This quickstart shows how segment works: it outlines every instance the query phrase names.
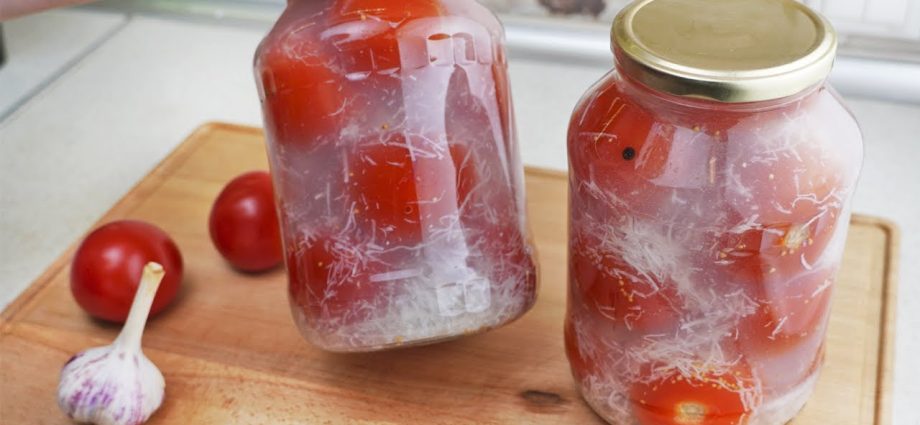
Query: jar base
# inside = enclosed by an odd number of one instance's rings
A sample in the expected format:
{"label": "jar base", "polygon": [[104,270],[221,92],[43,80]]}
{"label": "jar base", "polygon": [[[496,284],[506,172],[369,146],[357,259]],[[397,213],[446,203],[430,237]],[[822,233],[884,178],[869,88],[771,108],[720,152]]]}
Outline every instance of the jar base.
{"label": "jar base", "polygon": [[[297,306],[292,306],[293,316],[298,328],[305,339],[313,345],[330,352],[349,353],[372,352],[400,348],[429,345],[487,332],[493,329],[508,325],[521,317],[533,307],[535,299],[530,299],[513,306],[506,305],[501,309],[491,309],[475,314],[471,314],[455,317],[432,319],[424,326],[404,326],[405,324],[387,319],[383,319],[336,327],[333,331],[324,332],[316,327]],[[374,323],[386,323],[390,326],[374,326]],[[399,329],[398,333],[389,329]]]}
{"label": "jar base", "polygon": [[[820,367],[800,384],[793,388],[786,394],[768,401],[757,409],[743,425],[782,425],[790,423],[801,411],[813,393],[820,373]],[[609,423],[617,425],[640,425],[629,412],[627,400],[615,394],[604,397],[600,391],[594,391],[584,385],[579,385],[579,391],[583,398],[596,414]]]}
{"label": "jar base", "polygon": [[820,368],[813,373],[797,386],[793,388],[785,395],[774,399],[761,406],[749,421],[747,425],[780,425],[790,423],[802,410],[813,393],[820,373]]}

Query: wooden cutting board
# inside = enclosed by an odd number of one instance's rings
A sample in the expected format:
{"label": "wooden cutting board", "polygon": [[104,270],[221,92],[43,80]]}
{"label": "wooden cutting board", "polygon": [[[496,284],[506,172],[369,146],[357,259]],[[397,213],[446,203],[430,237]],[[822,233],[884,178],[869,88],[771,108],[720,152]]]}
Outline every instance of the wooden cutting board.
{"label": "wooden cutting board", "polygon": [[[145,352],[163,371],[167,384],[165,402],[149,423],[191,424],[446,423],[482,424],[501,423],[565,424],[601,423],[576,393],[562,346],[562,324],[565,305],[566,181],[562,173],[533,169],[527,171],[528,204],[541,266],[541,284],[538,302],[533,310],[512,325],[484,334],[436,345],[369,354],[335,355],[314,349],[301,338],[289,314],[283,270],[257,275],[236,274],[224,263],[209,241],[207,223],[211,203],[225,182],[243,171],[267,168],[261,130],[225,124],[207,124],[196,131],[98,222],[129,218],[153,222],[172,235],[181,248],[187,265],[183,289],[175,305],[149,323],[144,339]],[[885,425],[890,423],[897,233],[888,222],[858,215],[853,220],[831,320],[826,366],[816,394],[794,424]],[[67,281],[73,246],[0,316],[0,424],[48,424],[69,423],[54,404],[59,368],[74,352],[111,342],[119,329],[91,319],[72,300]]]}

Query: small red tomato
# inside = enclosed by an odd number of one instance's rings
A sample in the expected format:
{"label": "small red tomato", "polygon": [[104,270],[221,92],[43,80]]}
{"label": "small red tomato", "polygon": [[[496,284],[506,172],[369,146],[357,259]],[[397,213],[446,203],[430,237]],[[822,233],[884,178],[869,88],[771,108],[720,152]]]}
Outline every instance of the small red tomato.
{"label": "small red tomato", "polygon": [[276,213],[271,178],[266,171],[254,171],[240,175],[227,184],[217,198],[212,208],[209,223],[210,236],[215,246],[224,258],[241,271],[253,272],[270,269],[280,264],[283,258],[279,225]]}
{"label": "small red tomato", "polygon": [[[849,177],[840,170],[844,169],[829,150],[822,149],[820,144],[810,143],[784,133],[766,134],[743,126],[738,133],[757,135],[753,140],[740,139],[735,143],[730,143],[726,155],[728,180],[725,190],[725,199],[741,217],[754,217],[758,223],[765,227],[790,226],[810,226],[812,231],[818,232],[824,224],[815,222],[821,220],[834,222],[840,214],[849,185]],[[755,120],[745,126],[759,125]],[[776,125],[759,123],[767,126],[776,127]],[[768,144],[760,139],[772,140]]]}
{"label": "small red tomato", "polygon": [[385,283],[374,278],[386,271],[386,265],[380,262],[371,262],[363,260],[356,244],[348,240],[318,236],[310,242],[302,242],[288,254],[287,268],[289,279],[289,295],[292,302],[309,319],[324,323],[334,323],[340,325],[348,325],[366,321],[381,302],[386,300]]}
{"label": "small red tomato", "polygon": [[[477,182],[474,167],[463,165],[468,150],[462,145],[449,145],[444,153],[427,146],[424,138],[393,133],[385,136],[386,143],[371,143],[358,147],[349,168],[348,191],[354,203],[352,212],[357,222],[365,229],[375,229],[385,235],[380,242],[385,246],[403,246],[420,244],[427,237],[432,228],[441,226],[446,219],[458,214],[462,204],[470,194],[461,191],[474,189]],[[414,154],[410,146],[419,151]]]}
{"label": "small red tomato", "polygon": [[830,208],[826,212],[796,221],[764,225],[738,233],[725,233],[718,236],[713,257],[718,267],[727,271],[733,280],[746,283],[774,281],[780,275],[788,276],[807,272],[815,264],[821,262],[837,230],[839,210]]}
{"label": "small red tomato", "polygon": [[264,43],[256,57],[257,80],[265,111],[266,127],[270,129],[277,143],[292,146],[312,146],[329,134],[338,134],[338,128],[344,127],[349,117],[362,113],[366,108],[366,99],[356,97],[347,87],[342,85],[342,78],[327,63],[332,62],[327,48],[313,40],[320,36],[304,28],[292,29],[273,43]]}
{"label": "small red tomato", "polygon": [[779,275],[776,280],[767,281],[760,287],[755,288],[752,295],[760,304],[754,313],[743,318],[739,330],[744,349],[752,354],[763,353],[770,353],[774,354],[795,348],[824,326],[830,310],[833,285],[836,275],[836,270],[832,268],[812,270],[787,279]]}
{"label": "small red tomato", "polygon": [[696,424],[719,425],[741,425],[745,423],[747,415],[755,406],[746,406],[744,392],[752,392],[757,397],[757,389],[752,383],[749,370],[740,369],[722,374],[708,374],[697,376],[686,376],[676,371],[668,376],[645,383],[638,383],[631,390],[633,412],[641,425],[673,425]]}
{"label": "small red tomato", "polygon": [[[670,186],[675,179],[692,180],[684,176],[676,177],[676,170],[689,170],[688,165],[675,166],[672,151],[679,147],[674,142],[676,128],[672,125],[655,122],[653,113],[640,105],[624,101],[626,97],[612,85],[601,90],[599,95],[574,111],[578,121],[573,121],[573,130],[569,135],[569,151],[571,155],[572,170],[577,181],[585,182],[576,188],[590,197],[601,200],[597,214],[610,214],[611,204],[627,206],[631,215],[655,215],[660,213],[661,206],[670,201],[673,191]],[[695,160],[695,154],[680,156],[685,160]],[[702,151],[706,146],[695,144],[692,149]]]}
{"label": "small red tomato", "polygon": [[109,223],[95,230],[87,236],[76,251],[71,268],[71,290],[78,304],[89,314],[100,319],[121,323],[126,320],[145,264],[152,261],[161,264],[166,272],[152,304],[151,318],[169,305],[178,293],[183,273],[183,262],[179,249],[166,233],[154,225],[139,221],[126,220]]}
{"label": "small red tomato", "polygon": [[575,247],[570,255],[570,267],[575,286],[580,290],[590,311],[610,321],[614,325],[630,332],[645,333],[661,332],[669,329],[678,324],[680,299],[671,281],[655,282],[652,277],[642,275],[633,268],[611,257],[598,258],[588,255],[586,250]]}
{"label": "small red tomato", "polygon": [[720,266],[731,272],[733,278],[748,282],[775,280],[776,274],[793,275],[806,272],[822,260],[840,225],[843,206],[840,200],[843,177],[826,173],[819,153],[800,146],[801,158],[780,156],[775,164],[745,163],[736,167],[737,180],[742,183],[729,186],[728,197],[735,210],[729,221],[744,231],[727,233],[720,236],[714,256]]}

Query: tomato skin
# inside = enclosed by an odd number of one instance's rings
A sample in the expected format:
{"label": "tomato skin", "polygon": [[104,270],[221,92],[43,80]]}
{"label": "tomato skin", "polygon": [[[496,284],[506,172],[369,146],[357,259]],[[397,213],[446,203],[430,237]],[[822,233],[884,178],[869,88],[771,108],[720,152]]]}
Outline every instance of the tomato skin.
{"label": "tomato skin", "polygon": [[345,325],[357,323],[367,319],[372,306],[376,305],[383,294],[382,283],[373,281],[373,275],[387,271],[383,262],[369,262],[356,259],[354,242],[329,237],[319,236],[310,242],[302,241],[301,251],[293,250],[288,254],[287,263],[289,278],[289,295],[296,306],[298,306],[309,319],[321,321],[333,321]]}
{"label": "tomato skin", "polygon": [[619,261],[608,258],[601,259],[599,262],[574,249],[570,259],[574,284],[580,291],[588,309],[598,316],[610,321],[612,325],[633,332],[644,334],[668,330],[679,321],[679,313],[671,303],[678,300],[678,295],[669,282],[655,282],[659,289],[652,288],[649,282],[639,281],[633,277],[641,275],[632,268]]}
{"label": "tomato skin", "polygon": [[[728,191],[728,198],[736,209],[731,221],[739,225],[750,217],[755,218],[756,224],[741,232],[723,234],[719,237],[715,260],[723,267],[731,270],[735,278],[748,282],[769,281],[775,279],[777,274],[789,276],[806,272],[814,265],[825,260],[825,253],[839,225],[846,226],[840,219],[843,206],[837,193],[843,185],[837,175],[821,175],[822,166],[817,158],[808,163],[806,155],[802,160],[795,158],[782,158],[771,167],[755,162],[736,167],[737,178],[749,191],[742,194],[733,189]],[[809,174],[795,175],[794,169],[806,169]],[[806,150],[802,155],[812,153]]]}
{"label": "tomato skin", "polygon": [[[753,354],[770,353],[781,353],[796,347],[816,332],[820,332],[829,314],[835,276],[835,269],[820,269],[789,278],[781,277],[767,282],[753,294],[760,305],[754,313],[743,318],[739,326],[740,340],[745,351]],[[809,358],[802,361],[809,362]]]}
{"label": "tomato skin", "polygon": [[151,318],[165,309],[175,298],[179,290],[183,274],[183,262],[179,249],[166,233],[154,225],[135,220],[123,220],[108,223],[91,232],[78,247],[73,259],[70,277],[72,294],[79,305],[89,314],[99,319],[120,323],[126,320],[137,289],[144,265],[151,261],[161,264],[166,271],[153,302],[150,314]]}
{"label": "tomato skin", "polygon": [[[818,144],[800,141],[781,127],[776,129],[769,122],[784,122],[784,111],[780,110],[743,122],[734,132],[744,135],[735,143],[727,145],[726,184],[724,190],[725,201],[731,210],[729,224],[739,227],[739,231],[724,234],[718,244],[717,256],[722,266],[734,270],[737,278],[750,281],[771,280],[776,272],[792,275],[809,270],[815,264],[827,260],[825,253],[838,227],[847,225],[841,219],[845,205],[843,201],[851,185],[845,171],[830,165],[837,163],[831,150]],[[757,131],[762,127],[769,130]]]}
{"label": "tomato skin", "polygon": [[[402,102],[402,85],[399,78],[392,78],[401,68],[401,55],[397,37],[398,29],[402,24],[423,18],[441,16],[443,11],[438,2],[429,0],[405,0],[396,7],[389,0],[338,0],[330,4],[307,2],[289,6],[290,12],[299,9],[296,13],[285,13],[273,32],[265,39],[256,52],[255,68],[260,97],[263,102],[265,124],[272,143],[309,148],[336,142],[340,130],[351,125],[375,127],[401,121],[396,110],[383,106],[393,102]],[[354,34],[356,21],[363,24],[362,37]],[[349,76],[366,75],[371,78],[348,79]]]}
{"label": "tomato skin", "polygon": [[[343,91],[336,73],[326,65],[330,55],[324,47],[313,40],[309,31],[288,30],[277,42],[289,45],[290,53],[269,43],[263,43],[256,55],[256,78],[263,106],[266,126],[272,137],[280,143],[304,146],[312,146],[325,135],[333,131],[345,122],[346,115],[335,111],[343,111],[352,93]],[[347,105],[354,109],[356,105]]]}
{"label": "tomato skin", "polygon": [[741,392],[744,385],[750,385],[746,381],[750,376],[749,372],[738,370],[720,375],[712,374],[687,377],[676,371],[670,375],[647,383],[638,383],[633,386],[630,394],[633,412],[640,425],[685,425],[689,424],[722,425],[742,425],[746,423],[746,418],[751,409],[746,409]]}
{"label": "tomato skin", "polygon": [[368,232],[374,230],[384,233],[384,246],[410,246],[420,244],[425,237],[426,228],[439,224],[444,217],[458,213],[469,193],[480,182],[474,168],[463,162],[468,152],[464,145],[449,143],[447,151],[441,158],[413,158],[407,143],[422,147],[423,143],[418,137],[393,133],[386,136],[387,143],[372,143],[359,147],[350,164],[348,187],[350,197],[355,202],[353,212],[356,220]]}
{"label": "tomato skin", "polygon": [[388,0],[338,0],[333,6],[335,13],[330,21],[339,22],[357,20],[367,20],[368,18],[400,23],[418,18],[439,16],[442,11],[438,1],[426,0],[403,0],[397,8]]}
{"label": "tomato skin", "polygon": [[[670,148],[669,129],[654,125],[651,113],[637,104],[622,102],[622,93],[613,86],[608,86],[594,99],[576,109],[574,117],[584,116],[584,122],[578,128],[578,132],[569,135],[571,143],[578,148],[570,148],[572,169],[578,180],[595,183],[606,196],[629,205],[632,213],[643,215],[655,214],[660,203],[671,193],[651,182],[662,173],[667,163]],[[616,112],[609,118],[593,112],[597,105],[609,105],[609,109]],[[609,198],[600,209],[608,208]]]}
{"label": "tomato skin", "polygon": [[762,226],[739,233],[726,233],[719,235],[713,256],[718,268],[727,270],[731,279],[741,283],[772,282],[783,276],[792,276],[807,272],[809,267],[822,260],[839,224],[837,219],[828,213],[800,220]]}
{"label": "tomato skin", "polygon": [[271,176],[265,171],[254,171],[240,175],[229,182],[217,197],[212,208],[209,220],[209,231],[212,242],[222,256],[236,268],[248,272],[255,272],[274,268],[282,262],[283,256],[278,218],[275,210]]}
{"label": "tomato skin", "polygon": [[422,217],[419,208],[419,195],[417,185],[427,183],[417,180],[409,149],[405,148],[402,135],[394,135],[392,144],[370,145],[360,149],[349,169],[349,182],[350,198],[355,201],[354,213],[357,220],[367,229],[381,229],[386,236],[386,245],[414,245],[420,242],[425,219],[429,219],[433,217]]}

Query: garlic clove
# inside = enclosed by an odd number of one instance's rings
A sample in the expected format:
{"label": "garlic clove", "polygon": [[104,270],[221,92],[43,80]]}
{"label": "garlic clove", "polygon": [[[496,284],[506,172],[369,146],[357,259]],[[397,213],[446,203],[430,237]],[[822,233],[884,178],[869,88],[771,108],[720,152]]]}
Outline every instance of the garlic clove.
{"label": "garlic clove", "polygon": [[58,404],[67,415],[76,421],[104,425],[136,425],[145,422],[162,403],[166,383],[159,370],[141,351],[141,336],[156,291],[165,272],[158,263],[148,263],[145,267],[128,319],[118,338],[111,345],[89,349],[72,357],[63,368],[58,389]]}

